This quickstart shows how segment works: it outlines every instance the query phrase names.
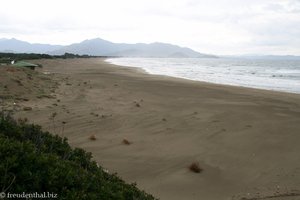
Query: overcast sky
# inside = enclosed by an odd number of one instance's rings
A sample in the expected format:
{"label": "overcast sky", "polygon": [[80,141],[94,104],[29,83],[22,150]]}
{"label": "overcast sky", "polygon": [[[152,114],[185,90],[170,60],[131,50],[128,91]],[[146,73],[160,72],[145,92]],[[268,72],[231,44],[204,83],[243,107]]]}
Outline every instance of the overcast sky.
{"label": "overcast sky", "polygon": [[138,43],[164,42],[189,47],[200,52],[222,55],[239,54],[279,54],[284,55],[289,54],[300,55],[300,0],[171,0],[167,1],[159,0],[65,0],[0,0],[0,38],[15,38],[36,43],[69,44],[87,39],[99,37],[113,42]]}

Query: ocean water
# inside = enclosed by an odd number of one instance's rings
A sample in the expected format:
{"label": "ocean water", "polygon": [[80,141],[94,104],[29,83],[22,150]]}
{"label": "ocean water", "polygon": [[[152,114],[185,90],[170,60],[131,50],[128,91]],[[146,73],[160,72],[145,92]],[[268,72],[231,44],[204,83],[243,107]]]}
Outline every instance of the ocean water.
{"label": "ocean water", "polygon": [[140,68],[151,74],[164,75],[199,81],[202,81],[221,84],[247,87],[295,93],[300,94],[300,60],[260,60],[220,58],[216,59],[190,58],[113,58],[106,60],[113,64],[124,66],[135,67]]}

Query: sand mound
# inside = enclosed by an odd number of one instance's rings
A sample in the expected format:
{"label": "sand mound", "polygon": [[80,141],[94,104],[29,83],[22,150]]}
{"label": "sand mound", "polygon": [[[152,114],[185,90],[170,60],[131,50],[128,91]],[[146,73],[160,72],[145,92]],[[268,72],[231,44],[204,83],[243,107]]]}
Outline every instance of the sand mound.
{"label": "sand mound", "polygon": [[[0,66],[0,104],[3,110],[11,111],[22,110],[22,106],[20,106],[19,102],[26,102],[30,100],[45,98],[54,98],[55,89],[58,87],[58,83],[52,79],[54,75],[50,74],[45,74],[25,68],[20,67],[4,66]],[[32,110],[32,108],[27,106],[24,110]]]}

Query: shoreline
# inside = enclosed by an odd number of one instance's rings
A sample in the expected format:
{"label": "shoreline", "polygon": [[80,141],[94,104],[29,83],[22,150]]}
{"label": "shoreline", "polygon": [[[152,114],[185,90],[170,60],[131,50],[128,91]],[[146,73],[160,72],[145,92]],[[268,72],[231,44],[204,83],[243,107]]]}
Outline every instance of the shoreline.
{"label": "shoreline", "polygon": [[[254,89],[271,91],[278,92],[296,94],[300,94],[300,90],[299,92],[288,90],[267,88],[266,87],[250,86],[245,86],[237,84],[231,83],[233,84],[227,83],[219,83],[211,81],[199,80],[191,78],[187,78],[178,76],[167,75],[161,74],[154,74],[150,72],[149,72],[145,69],[142,68],[144,67],[140,67],[132,66],[115,64],[115,63],[108,61],[115,58],[108,58],[103,61],[107,62],[109,64],[116,65],[121,67],[136,68],[139,72],[139,70],[143,73],[147,74],[152,75],[164,76],[169,77],[183,79],[193,81],[197,81],[197,82],[214,84],[219,85],[239,87],[246,88]],[[117,57],[116,59],[118,59]]]}
{"label": "shoreline", "polygon": [[250,92],[255,92],[259,93],[272,95],[272,94],[276,95],[291,96],[291,97],[295,96],[299,96],[300,98],[300,93],[296,93],[292,92],[275,90],[259,88],[249,87],[237,85],[233,85],[217,83],[198,80],[194,80],[186,78],[171,76],[160,74],[152,74],[148,72],[142,68],[138,67],[124,66],[108,62],[106,58],[102,60],[109,65],[116,67],[122,70],[122,69],[126,69],[128,70],[146,77],[148,76],[150,77],[154,77],[158,79],[160,79],[178,82],[194,84],[197,84],[214,88],[223,88],[237,90],[244,90]]}
{"label": "shoreline", "polygon": [[[95,160],[110,172],[115,172],[128,182],[136,182],[138,187],[163,200],[196,200],[200,199],[219,200],[250,198],[265,198],[271,195],[280,195],[281,199],[292,200],[297,199],[287,196],[293,192],[300,193],[300,162],[298,154],[300,150],[298,143],[300,136],[300,95],[296,94],[215,84],[157,75],[151,75],[126,67],[106,63],[103,59],[71,59],[39,60],[43,67],[39,72],[50,72],[51,80],[58,84],[52,98],[39,99],[34,97],[28,101],[17,103],[21,106],[32,107],[31,111],[19,110],[14,117],[27,117],[29,121],[38,124],[51,133],[66,136],[73,147],[80,147],[91,152]],[[203,170],[200,174],[189,171],[188,166],[197,161]],[[57,114],[55,120],[48,119],[53,113]],[[95,134],[96,140],[92,141],[88,138]],[[128,140],[130,144],[124,144],[123,140]]]}

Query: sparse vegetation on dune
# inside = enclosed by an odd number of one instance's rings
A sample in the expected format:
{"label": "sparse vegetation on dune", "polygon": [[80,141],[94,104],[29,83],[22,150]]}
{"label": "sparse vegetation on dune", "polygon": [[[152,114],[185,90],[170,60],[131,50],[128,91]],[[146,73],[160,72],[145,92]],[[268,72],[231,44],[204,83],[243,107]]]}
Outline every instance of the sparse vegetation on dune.
{"label": "sparse vegetation on dune", "polygon": [[[52,75],[48,75],[23,67],[4,66],[0,66],[0,98],[7,100],[4,102],[7,106],[9,102],[13,103],[17,103],[21,101],[28,101],[34,99],[49,98],[55,98],[54,92],[59,87],[59,83],[54,80]],[[29,110],[31,108],[26,108]]]}
{"label": "sparse vegetation on dune", "polygon": [[41,127],[26,123],[26,120],[18,120],[18,122],[1,112],[0,117],[0,187],[3,192],[19,193],[42,192],[46,191],[56,193],[59,199],[84,199],[91,200],[95,199],[110,200],[130,200],[134,199],[145,200],[152,200],[154,197],[140,190],[133,184],[127,184],[116,175],[105,172],[102,167],[92,160],[92,155],[82,149],[78,148],[72,149],[68,143],[66,138],[62,138],[56,135],[52,135],[48,132],[41,131]]}

